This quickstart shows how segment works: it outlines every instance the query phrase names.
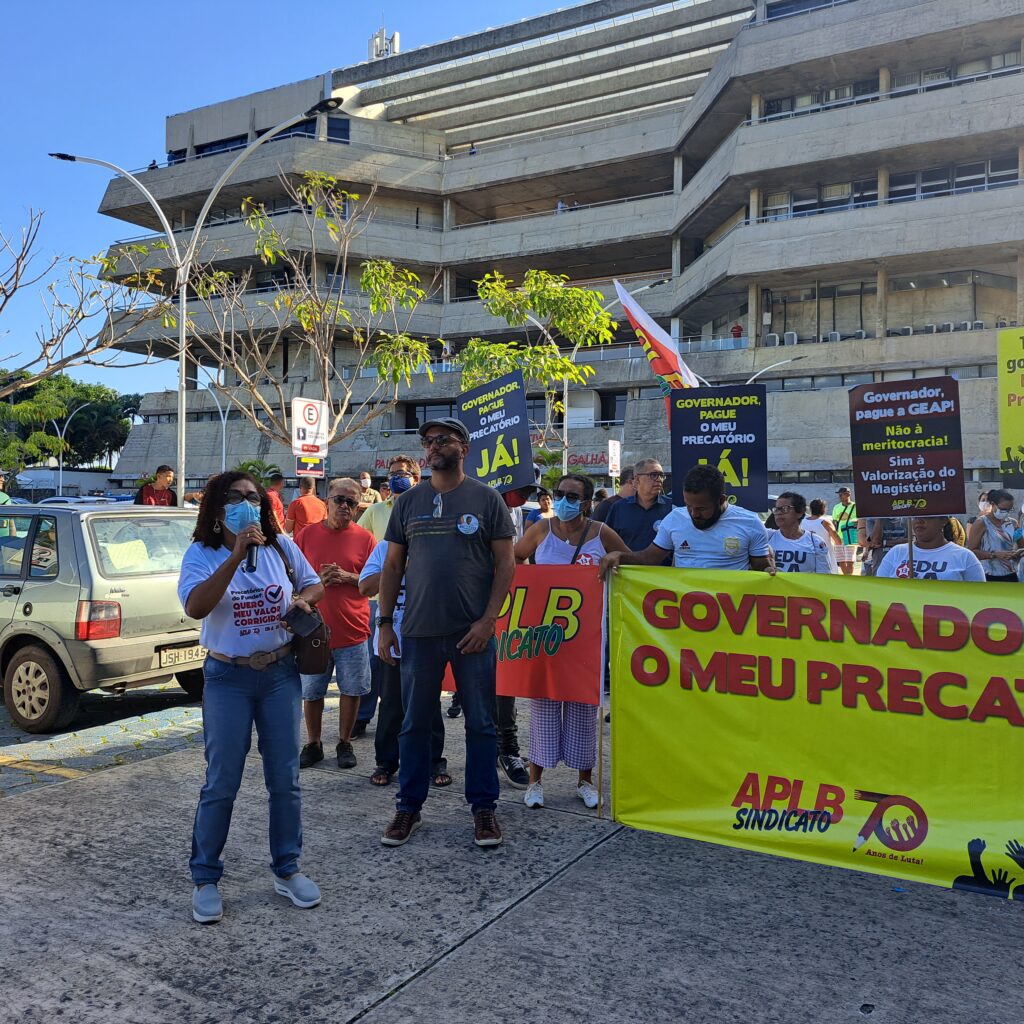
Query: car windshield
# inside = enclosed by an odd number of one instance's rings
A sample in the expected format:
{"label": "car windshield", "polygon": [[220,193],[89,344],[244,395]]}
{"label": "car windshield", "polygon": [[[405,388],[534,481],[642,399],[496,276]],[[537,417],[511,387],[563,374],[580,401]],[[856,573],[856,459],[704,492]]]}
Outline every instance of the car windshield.
{"label": "car windshield", "polygon": [[185,551],[191,542],[195,519],[185,516],[162,517],[149,514],[133,516],[92,517],[88,522],[102,575],[107,578],[153,573],[178,572]]}

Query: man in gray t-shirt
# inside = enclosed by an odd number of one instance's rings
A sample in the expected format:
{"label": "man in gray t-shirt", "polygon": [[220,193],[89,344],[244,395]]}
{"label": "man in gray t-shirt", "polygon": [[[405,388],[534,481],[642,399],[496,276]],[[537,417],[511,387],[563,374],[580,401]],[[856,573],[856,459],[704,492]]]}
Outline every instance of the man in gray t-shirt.
{"label": "man in gray t-shirt", "polygon": [[462,465],[469,448],[469,433],[460,421],[446,418],[425,422],[419,429],[432,477],[401,495],[394,505],[385,536],[389,546],[381,576],[378,620],[380,657],[389,664],[395,664],[392,616],[403,575],[406,589],[400,659],[405,716],[400,737],[399,789],[395,816],[381,838],[387,846],[402,846],[419,826],[430,779],[430,730],[446,668],[450,665],[462,702],[466,725],[466,796],[474,815],[474,842],[480,846],[495,846],[503,841],[495,813],[498,795],[497,752],[493,715],[496,665],[495,622],[514,575],[513,525],[499,493],[465,476]]}
{"label": "man in gray t-shirt", "polygon": [[438,637],[465,631],[484,614],[494,578],[495,567],[491,541],[514,537],[514,527],[502,498],[494,489],[466,477],[455,489],[441,494],[426,480],[399,497],[394,506],[384,539],[405,546],[409,560],[402,631],[403,637]]}

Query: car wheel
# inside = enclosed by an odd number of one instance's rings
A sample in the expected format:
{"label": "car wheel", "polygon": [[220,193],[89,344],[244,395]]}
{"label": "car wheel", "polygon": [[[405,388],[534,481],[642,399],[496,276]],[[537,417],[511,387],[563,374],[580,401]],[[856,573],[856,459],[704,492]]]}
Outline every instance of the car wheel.
{"label": "car wheel", "polygon": [[203,695],[204,685],[204,675],[202,669],[196,669],[175,674],[178,684],[191,699],[196,700],[201,700]]}
{"label": "car wheel", "polygon": [[27,646],[18,651],[9,662],[4,678],[4,699],[5,705],[14,722],[23,730],[30,733],[48,733],[62,729],[70,723],[78,708],[80,694],[68,678],[62,667],[48,650],[37,646]]}

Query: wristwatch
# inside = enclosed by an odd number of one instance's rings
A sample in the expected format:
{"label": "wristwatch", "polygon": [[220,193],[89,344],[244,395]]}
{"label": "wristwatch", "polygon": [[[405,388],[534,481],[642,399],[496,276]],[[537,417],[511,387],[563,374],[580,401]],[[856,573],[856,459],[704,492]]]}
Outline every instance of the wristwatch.
{"label": "wristwatch", "polygon": [[376,620],[376,624],[378,628],[385,624],[393,624],[393,616],[377,616]]}

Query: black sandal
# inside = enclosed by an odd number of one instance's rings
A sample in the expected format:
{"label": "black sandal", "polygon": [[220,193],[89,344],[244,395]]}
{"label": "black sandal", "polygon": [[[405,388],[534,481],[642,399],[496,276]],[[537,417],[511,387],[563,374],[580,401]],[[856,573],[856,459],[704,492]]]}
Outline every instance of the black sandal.
{"label": "black sandal", "polygon": [[453,781],[452,777],[446,770],[436,771],[432,780],[432,785],[437,788],[443,788],[451,785]]}
{"label": "black sandal", "polygon": [[376,766],[371,776],[370,781],[372,785],[381,787],[390,784],[394,773],[383,766]]}

